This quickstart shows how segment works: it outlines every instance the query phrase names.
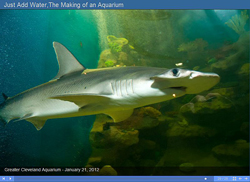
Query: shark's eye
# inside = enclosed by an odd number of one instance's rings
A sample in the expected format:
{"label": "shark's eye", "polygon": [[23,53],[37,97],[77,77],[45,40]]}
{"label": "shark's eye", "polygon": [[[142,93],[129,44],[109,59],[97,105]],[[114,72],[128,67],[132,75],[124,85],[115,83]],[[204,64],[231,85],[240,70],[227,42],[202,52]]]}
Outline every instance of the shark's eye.
{"label": "shark's eye", "polygon": [[173,76],[178,76],[179,70],[175,68],[173,69],[172,70]]}

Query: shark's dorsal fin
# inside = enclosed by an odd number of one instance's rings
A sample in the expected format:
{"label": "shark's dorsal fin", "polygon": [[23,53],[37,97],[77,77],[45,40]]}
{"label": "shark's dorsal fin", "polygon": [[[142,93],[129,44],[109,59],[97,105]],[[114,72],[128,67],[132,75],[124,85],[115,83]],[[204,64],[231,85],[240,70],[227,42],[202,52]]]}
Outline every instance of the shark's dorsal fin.
{"label": "shark's dorsal fin", "polygon": [[7,100],[9,98],[6,94],[2,93],[2,95],[4,98],[4,100]]}
{"label": "shark's dorsal fin", "polygon": [[71,73],[78,72],[85,70],[85,67],[78,62],[78,61],[71,53],[66,47],[61,44],[57,42],[53,42],[53,46],[57,57],[59,68],[59,69],[58,73],[54,79],[57,79],[63,76]]}

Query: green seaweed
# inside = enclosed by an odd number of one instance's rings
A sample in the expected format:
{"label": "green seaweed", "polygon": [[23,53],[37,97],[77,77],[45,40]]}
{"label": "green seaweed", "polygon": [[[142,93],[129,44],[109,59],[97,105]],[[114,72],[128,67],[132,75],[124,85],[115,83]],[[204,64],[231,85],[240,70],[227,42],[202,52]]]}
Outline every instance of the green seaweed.
{"label": "green seaweed", "polygon": [[238,73],[242,75],[249,75],[249,70],[250,66],[249,68],[250,64],[248,63],[244,63],[246,64],[242,65],[242,67],[241,67],[239,72]]}
{"label": "green seaweed", "polygon": [[178,48],[178,52],[184,52],[199,51],[203,51],[208,45],[208,43],[204,40],[202,38],[198,38],[200,39],[197,39],[193,41],[186,43],[182,43]]}
{"label": "green seaweed", "polygon": [[111,50],[112,53],[117,53],[122,51],[122,46],[115,42],[109,42],[108,45]]}
{"label": "green seaweed", "polygon": [[105,66],[108,67],[113,67],[115,64],[113,60],[108,60],[105,62]]}
{"label": "green seaweed", "polygon": [[228,20],[225,24],[232,29],[238,34],[240,35],[244,33],[245,32],[245,28],[244,28],[248,19],[249,19],[249,17],[247,13],[247,10],[244,10],[243,12],[242,10],[240,15],[236,15],[232,16],[232,17],[229,21]]}
{"label": "green seaweed", "polygon": [[118,38],[112,35],[108,35],[110,36],[107,36],[108,44],[109,48],[110,48],[112,53],[117,53],[122,51],[123,46],[128,44],[128,40],[124,38]]}
{"label": "green seaweed", "polygon": [[212,64],[217,62],[217,59],[215,58],[211,58],[213,59],[208,60],[208,64]]}

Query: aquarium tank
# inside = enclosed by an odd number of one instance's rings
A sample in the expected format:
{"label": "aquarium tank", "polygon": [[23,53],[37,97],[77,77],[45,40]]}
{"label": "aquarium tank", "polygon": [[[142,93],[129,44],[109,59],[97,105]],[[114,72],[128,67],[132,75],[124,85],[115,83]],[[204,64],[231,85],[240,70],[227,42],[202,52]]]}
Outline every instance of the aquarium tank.
{"label": "aquarium tank", "polygon": [[49,81],[55,77],[58,71],[58,65],[52,42],[58,42],[65,46],[86,69],[117,69],[123,67],[152,67],[174,69],[172,68],[217,73],[220,77],[220,82],[210,89],[197,94],[189,94],[170,100],[136,108],[128,119],[114,123],[113,119],[107,115],[103,114],[56,119],[49,119],[39,131],[29,122],[24,119],[16,122],[11,121],[6,125],[3,121],[0,126],[0,166],[2,175],[7,168],[36,168],[43,167],[59,169],[76,168],[92,168],[91,173],[71,173],[77,175],[219,175],[248,175],[249,169],[249,10],[59,10],[0,10],[0,30],[1,34],[0,45],[0,88],[3,95],[0,99],[0,103],[26,90]]}

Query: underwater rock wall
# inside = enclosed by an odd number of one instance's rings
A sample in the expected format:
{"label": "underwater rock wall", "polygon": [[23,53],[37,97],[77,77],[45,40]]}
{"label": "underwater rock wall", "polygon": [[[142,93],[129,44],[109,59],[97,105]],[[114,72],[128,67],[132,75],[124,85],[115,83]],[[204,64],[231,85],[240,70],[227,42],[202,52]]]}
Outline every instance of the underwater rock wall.
{"label": "underwater rock wall", "polygon": [[[181,21],[178,16],[185,13],[181,11],[159,10],[128,10],[120,11],[114,10],[112,11],[94,11],[93,13],[96,17],[97,25],[99,28],[99,32],[100,46],[102,50],[109,48],[108,41],[106,37],[111,35],[120,38],[124,38],[128,40],[130,45],[134,50],[128,55],[133,58],[127,60],[131,63],[125,65],[129,66],[133,65],[138,66],[142,65],[153,66],[162,67],[160,66],[169,67],[173,67],[175,62],[181,60],[181,54],[176,51],[179,45],[184,40],[184,36],[182,32],[183,26],[175,22]],[[174,30],[178,29],[178,31]]]}

